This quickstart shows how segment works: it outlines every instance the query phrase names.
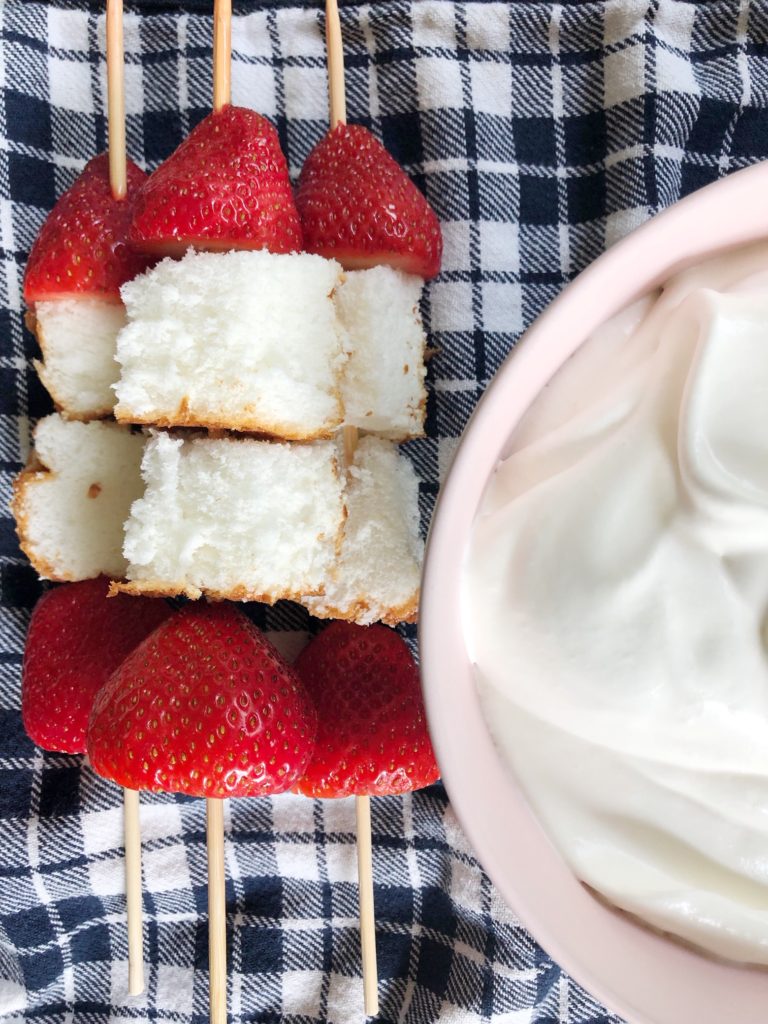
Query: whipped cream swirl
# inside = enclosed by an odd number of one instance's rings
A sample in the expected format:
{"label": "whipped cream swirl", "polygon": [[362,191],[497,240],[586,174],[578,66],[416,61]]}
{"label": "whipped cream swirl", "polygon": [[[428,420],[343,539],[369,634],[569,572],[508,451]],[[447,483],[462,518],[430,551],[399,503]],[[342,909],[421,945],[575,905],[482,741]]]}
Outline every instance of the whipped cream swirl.
{"label": "whipped cream swirl", "polygon": [[577,876],[619,907],[718,956],[768,965],[768,244],[762,243],[703,262],[609,321],[581,348],[546,388],[515,432],[509,454],[489,484],[473,533],[462,590],[467,639],[489,728],[541,821]]}

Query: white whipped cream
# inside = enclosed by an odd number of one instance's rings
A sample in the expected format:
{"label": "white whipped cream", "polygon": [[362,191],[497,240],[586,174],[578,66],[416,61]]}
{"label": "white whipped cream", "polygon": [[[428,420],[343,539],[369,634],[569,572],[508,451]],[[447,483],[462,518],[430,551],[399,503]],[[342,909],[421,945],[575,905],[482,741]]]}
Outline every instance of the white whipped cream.
{"label": "white whipped cream", "polygon": [[489,486],[474,530],[463,582],[464,620],[485,716],[503,757],[508,761],[541,822],[577,875],[616,906],[721,957],[768,964],[768,244],[759,244],[701,263],[605,324],[566,365],[530,409]]}

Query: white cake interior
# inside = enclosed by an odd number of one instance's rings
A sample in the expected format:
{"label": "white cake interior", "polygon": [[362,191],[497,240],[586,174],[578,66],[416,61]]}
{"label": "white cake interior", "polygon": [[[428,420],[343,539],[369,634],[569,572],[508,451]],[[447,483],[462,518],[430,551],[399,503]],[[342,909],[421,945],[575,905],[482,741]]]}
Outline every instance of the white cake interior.
{"label": "white cake interior", "polygon": [[341,278],[341,267],[335,262],[310,254],[275,255],[264,251],[210,253],[188,253],[181,261],[167,259],[122,287],[129,322],[118,337],[117,356],[122,371],[116,389],[119,421],[230,428],[294,440],[330,436],[341,421],[340,381],[346,354],[332,296]]}
{"label": "white cake interior", "polygon": [[41,576],[53,580],[80,580],[104,574],[119,578],[124,575],[126,563],[122,553],[123,527],[133,501],[141,495],[143,488],[139,467],[145,438],[116,423],[98,421],[87,423],[65,420],[55,413],[38,422],[34,437],[37,465],[23,472],[17,480],[13,507],[22,547]]}
{"label": "white cake interior", "polygon": [[273,601],[321,591],[336,557],[344,511],[336,447],[332,441],[300,445],[244,439],[179,438],[157,431],[148,443],[141,466],[146,488],[143,497],[133,505],[126,527],[124,550],[129,564],[126,578],[137,584],[131,589],[196,597],[203,593],[219,598]]}
{"label": "white cake interior", "polygon": [[423,546],[419,531],[418,479],[409,460],[389,441],[369,436],[361,439],[352,464],[348,469],[345,498],[348,515],[345,524],[340,556],[331,573],[324,595],[304,598],[303,602],[311,613],[321,617],[350,619],[365,624],[380,620],[391,623],[414,619],[417,611]]}
{"label": "white cake interior", "polygon": [[418,307],[423,280],[385,266],[379,266],[365,270],[349,272],[337,292],[336,301],[340,319],[349,336],[350,357],[345,370],[342,390],[346,424],[371,432],[384,433],[395,440],[423,435],[425,408],[424,380],[425,376],[424,351],[426,341]]}
{"label": "white cake interior", "polygon": [[111,413],[115,400],[112,388],[120,374],[115,358],[117,335],[126,322],[125,309],[121,303],[109,302],[96,298],[70,298],[37,302],[34,311],[35,332],[43,355],[42,361],[36,361],[35,366],[42,382],[61,411],[70,418],[83,419],[101,418]]}

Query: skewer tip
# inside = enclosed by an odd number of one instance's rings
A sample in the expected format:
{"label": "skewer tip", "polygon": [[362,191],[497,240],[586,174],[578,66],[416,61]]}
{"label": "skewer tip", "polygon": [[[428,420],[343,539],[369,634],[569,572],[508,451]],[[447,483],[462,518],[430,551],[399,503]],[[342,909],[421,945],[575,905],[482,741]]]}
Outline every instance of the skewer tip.
{"label": "skewer tip", "polygon": [[343,44],[337,0],[326,0],[326,35],[329,91],[330,123],[332,129],[346,122],[346,105],[344,75],[344,65]]}
{"label": "skewer tip", "polygon": [[232,9],[231,0],[214,0],[213,51],[213,109],[216,113],[231,102],[231,13]]}
{"label": "skewer tip", "polygon": [[127,166],[125,128],[124,53],[123,44],[123,0],[107,0],[106,20],[107,78],[107,103],[109,166],[110,183],[113,197],[119,200],[124,198],[127,192]]}

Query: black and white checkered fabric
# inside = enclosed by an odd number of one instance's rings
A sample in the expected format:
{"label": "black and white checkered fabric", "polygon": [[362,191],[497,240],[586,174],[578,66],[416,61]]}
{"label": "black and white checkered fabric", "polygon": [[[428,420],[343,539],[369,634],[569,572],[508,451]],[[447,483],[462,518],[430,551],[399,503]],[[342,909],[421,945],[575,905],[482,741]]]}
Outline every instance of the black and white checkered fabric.
{"label": "black and white checkered fabric", "polygon": [[[408,446],[420,476],[424,525],[462,428],[485,385],[523,330],[572,277],[612,242],[679,196],[768,154],[768,2],[637,0],[584,3],[382,0],[343,3],[349,116],[371,127],[426,191],[444,226],[444,271],[425,293],[424,315],[438,354],[429,365],[428,438]],[[30,366],[35,344],[22,327],[21,279],[28,250],[47,211],[91,155],[105,147],[105,84],[103,3],[0,2],[0,380],[0,451],[3,498],[0,526],[0,1020],[44,1023],[150,1020],[187,1024],[207,1020],[206,870],[204,808],[201,801],[156,797],[143,802],[145,943],[148,987],[144,997],[128,998],[119,792],[74,758],[42,754],[25,738],[19,717],[19,668],[26,621],[41,587],[19,552],[7,506],[11,481],[28,453],[30,423],[51,408]],[[408,798],[373,801],[374,861],[382,1021],[597,1024],[617,1021],[558,969],[503,904],[468,847],[439,785]],[[288,797],[232,802],[228,805],[229,1005],[233,1021],[347,1024],[362,1017],[352,804]],[[128,145],[131,156],[149,168],[165,157],[209,108],[210,96],[210,3],[126,3]],[[235,2],[233,98],[274,118],[294,176],[327,125],[322,3]],[[312,625],[301,611],[286,605],[249,611],[261,625],[289,644]]]}

